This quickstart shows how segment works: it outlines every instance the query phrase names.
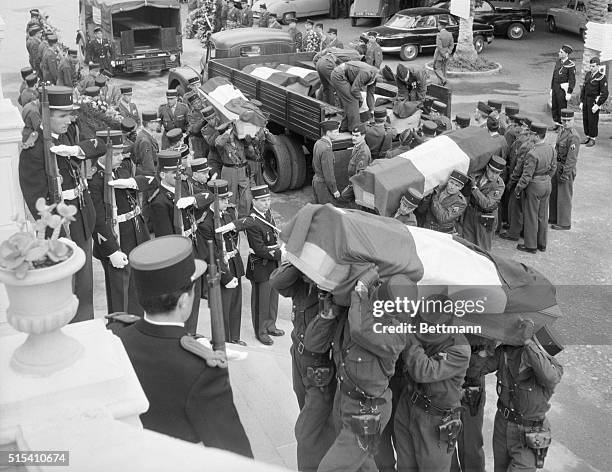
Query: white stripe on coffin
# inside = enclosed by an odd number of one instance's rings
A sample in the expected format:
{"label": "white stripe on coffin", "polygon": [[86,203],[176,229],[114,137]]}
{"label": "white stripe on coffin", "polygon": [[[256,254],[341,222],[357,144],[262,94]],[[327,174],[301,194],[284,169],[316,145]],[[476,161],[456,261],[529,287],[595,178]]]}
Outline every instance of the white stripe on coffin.
{"label": "white stripe on coffin", "polygon": [[424,187],[424,195],[432,191],[436,186],[445,184],[453,170],[458,170],[467,175],[470,162],[470,158],[452,139],[444,135],[440,135],[398,156],[410,160],[417,169],[425,178]]}
{"label": "white stripe on coffin", "polygon": [[[450,235],[417,227],[407,226],[416,246],[416,253],[421,261],[424,269],[423,277],[417,283],[419,290],[419,296],[425,297],[433,293],[440,293],[439,286],[448,286],[448,296],[454,300],[482,300],[484,307],[484,313],[504,313],[507,301],[506,295],[502,288],[502,284],[495,266],[491,260],[456,241]],[[431,291],[426,287],[430,285]]]}
{"label": "white stripe on coffin", "polygon": [[299,67],[293,66],[288,68],[288,69],[283,72],[285,72],[289,74],[298,76],[304,79],[309,75],[317,72],[310,69]]}
{"label": "white stripe on coffin", "polygon": [[276,73],[280,72],[281,71],[275,69],[263,66],[262,67],[258,67],[249,72],[249,76],[250,75],[266,80],[270,78],[269,77]]}
{"label": "white stripe on coffin", "polygon": [[305,242],[300,254],[296,256],[289,252],[286,253],[287,258],[295,267],[314,281],[316,285],[327,291],[331,291],[337,287],[338,283],[347,279],[350,271],[350,266],[337,264],[324,250],[315,244],[309,242]]}
{"label": "white stripe on coffin", "polygon": [[211,92],[207,94],[201,89],[200,89],[206,98],[216,110],[223,114],[225,121],[230,121],[238,119],[238,115],[224,107],[231,99],[240,98],[247,100],[241,91],[233,86],[232,84],[225,84],[216,88]]}

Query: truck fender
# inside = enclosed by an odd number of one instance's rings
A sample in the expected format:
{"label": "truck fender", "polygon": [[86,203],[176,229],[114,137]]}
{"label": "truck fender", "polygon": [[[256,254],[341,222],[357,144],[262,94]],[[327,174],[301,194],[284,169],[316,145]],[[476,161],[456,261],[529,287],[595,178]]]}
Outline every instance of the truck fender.
{"label": "truck fender", "polygon": [[189,80],[197,76],[200,80],[200,74],[192,68],[188,66],[181,66],[170,69],[168,76],[168,89],[174,89],[181,90],[182,88],[183,94],[188,87]]}

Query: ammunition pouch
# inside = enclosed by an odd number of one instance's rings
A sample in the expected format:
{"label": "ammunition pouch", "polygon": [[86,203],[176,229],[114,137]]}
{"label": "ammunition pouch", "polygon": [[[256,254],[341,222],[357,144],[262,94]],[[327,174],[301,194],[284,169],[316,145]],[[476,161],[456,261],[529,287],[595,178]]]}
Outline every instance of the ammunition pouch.
{"label": "ammunition pouch", "polygon": [[440,424],[438,425],[439,437],[439,442],[447,442],[447,453],[451,453],[454,451],[457,441],[458,436],[462,429],[462,423],[459,417],[455,414],[453,414],[442,418]]}
{"label": "ammunition pouch", "polygon": [[468,408],[471,416],[476,416],[481,402],[484,390],[483,386],[463,386],[462,404]]}
{"label": "ammunition pouch", "polygon": [[315,387],[320,388],[328,386],[333,378],[334,372],[331,367],[316,367],[308,366],[306,373],[307,378],[311,383]]}
{"label": "ammunition pouch", "polygon": [[549,427],[545,426],[528,428],[525,432],[525,445],[534,452],[536,460],[536,468],[540,469],[544,467],[545,458],[552,439],[551,431]]}
{"label": "ammunition pouch", "polygon": [[479,216],[479,223],[484,227],[487,232],[490,232],[494,230],[495,215],[492,214],[482,213]]}
{"label": "ammunition pouch", "polygon": [[378,444],[381,432],[381,413],[376,411],[372,411],[367,413],[356,415],[352,415],[351,420],[351,427],[353,432],[356,436],[359,447],[364,451],[370,454],[375,455],[377,452]]}

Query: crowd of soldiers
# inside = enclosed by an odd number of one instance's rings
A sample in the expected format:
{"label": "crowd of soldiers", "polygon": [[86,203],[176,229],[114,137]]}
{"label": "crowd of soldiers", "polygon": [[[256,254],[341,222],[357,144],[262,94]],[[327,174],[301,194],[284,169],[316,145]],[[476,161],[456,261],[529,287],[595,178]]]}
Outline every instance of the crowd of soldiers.
{"label": "crowd of soldiers", "polygon": [[[26,125],[18,172],[24,199],[35,216],[37,200],[54,194],[47,156],[52,153],[61,180],[59,198],[77,208],[68,236],[86,252],[86,263],[74,279],[79,306],[74,322],[93,318],[93,255],[103,266],[110,323],[126,321],[126,312],[140,319],[131,328],[117,329],[152,406],[142,418],[144,426],[179,438],[229,450],[252,457],[251,448],[233,404],[227,374],[213,374],[216,358],[208,350],[183,344],[182,334],[196,332],[200,300],[207,297],[206,269],[197,260],[212,260],[219,261],[225,341],[245,346],[241,338],[242,276],[251,281],[251,317],[256,338],[266,346],[285,333],[276,326],[279,294],[293,299],[292,359],[293,386],[301,410],[295,428],[299,470],[484,471],[483,427],[485,374],[497,372],[498,398],[493,439],[496,470],[534,470],[542,465],[550,440],[550,428],[545,417],[553,391],[563,375],[563,367],[534,340],[534,322],[522,319],[516,330],[524,345],[510,346],[486,339],[442,332],[399,333],[391,328],[407,321],[401,313],[387,313],[376,320],[391,329],[382,337],[372,330],[374,303],[415,296],[415,283],[401,274],[381,281],[375,264],[360,275],[347,304],[341,304],[282,257],[284,251],[270,207],[270,192],[262,177],[262,146],[275,140],[255,102],[230,123],[191,84],[183,96],[170,89],[158,111],[139,111],[131,100],[132,88],[112,85],[113,51],[99,29],[88,49],[86,75],[81,74],[76,52],[69,50],[58,60],[57,40],[35,22],[28,25],[29,68],[22,69],[23,84],[19,99]],[[405,224],[461,236],[484,250],[490,250],[494,233],[507,240],[525,239],[517,248],[528,253],[546,250],[548,223],[556,230],[571,228],[571,199],[580,139],[574,127],[572,110],[558,109],[560,129],[554,146],[545,142],[547,126],[530,119],[515,105],[493,100],[477,103],[473,116],[460,114],[450,121],[445,103],[427,97],[427,73],[417,66],[384,67],[375,34],[364,37],[356,47],[345,49],[332,28],[324,39],[323,25],[308,21],[303,35],[291,20],[297,50],[317,52],[314,61],[321,80],[320,99],[344,109],[344,120],[323,122],[313,153],[315,203],[357,208],[352,187],[337,188],[332,145],[341,130],[351,132],[353,145],[347,171],[350,177],[364,171],[373,160],[393,157],[459,127],[482,126],[500,146],[485,168],[469,176],[455,169],[446,183],[425,196],[412,189],[402,196],[394,217]],[[74,113],[80,104],[101,99],[121,116],[121,130],[96,130],[95,136],[84,135]],[[390,126],[388,108],[374,104],[374,84],[384,76],[398,86],[391,112],[399,119],[421,116],[413,126],[398,130]],[[253,25],[251,7],[219,0],[215,23],[220,30]],[[194,354],[206,363],[192,366],[199,374],[188,383],[183,401],[171,382],[160,387],[160,372],[191,363]],[[441,310],[421,310],[412,322],[436,328],[452,325],[454,316]],[[239,246],[239,233],[245,231],[250,249],[245,269]],[[434,295],[427,299],[440,307],[449,298]],[[274,18],[266,23],[263,4],[259,26],[274,27]],[[586,91],[585,106],[602,105]],[[169,403],[182,422],[169,422]],[[39,80],[49,82],[43,104]],[[50,131],[51,149],[45,149],[44,128]],[[43,108],[48,106],[49,122],[42,124]],[[599,81],[595,69],[587,81]]]}

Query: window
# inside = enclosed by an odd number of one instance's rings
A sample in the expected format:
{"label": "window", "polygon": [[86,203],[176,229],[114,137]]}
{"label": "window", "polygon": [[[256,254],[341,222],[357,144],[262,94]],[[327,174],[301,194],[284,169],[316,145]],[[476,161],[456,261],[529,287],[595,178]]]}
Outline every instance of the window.
{"label": "window", "polygon": [[421,17],[416,21],[415,26],[415,27],[419,28],[423,28],[436,27],[436,17],[431,15],[429,16]]}
{"label": "window", "polygon": [[246,57],[257,56],[261,55],[261,49],[259,45],[251,45],[247,46],[244,46],[240,48],[240,56],[242,57]]}
{"label": "window", "polygon": [[415,17],[397,14],[389,20],[385,26],[401,29],[408,29],[414,27],[416,20],[421,17]]}
{"label": "window", "polygon": [[577,4],[576,11],[582,12],[586,12],[586,8],[583,2],[578,2]]}
{"label": "window", "polygon": [[454,26],[456,25],[456,21],[454,17],[448,14],[440,14],[442,15],[438,15],[438,23],[441,25],[450,26]]}
{"label": "window", "polygon": [[475,7],[475,12],[486,12],[486,13],[494,11],[493,7],[487,2],[482,2],[481,4]]}

